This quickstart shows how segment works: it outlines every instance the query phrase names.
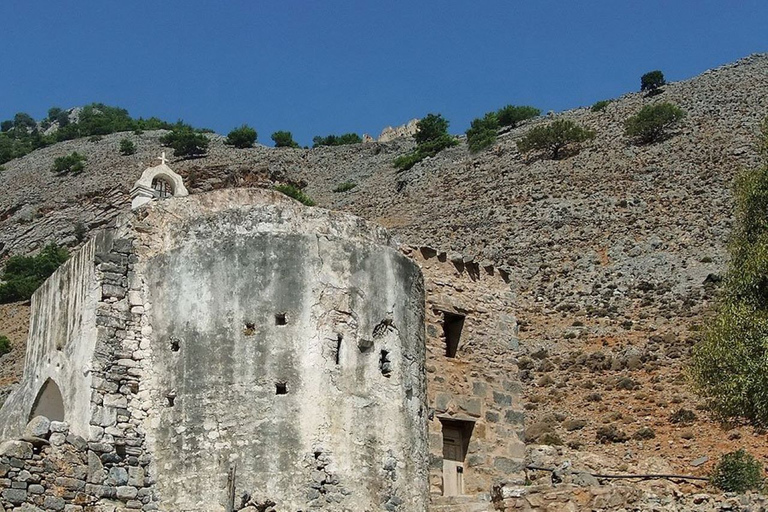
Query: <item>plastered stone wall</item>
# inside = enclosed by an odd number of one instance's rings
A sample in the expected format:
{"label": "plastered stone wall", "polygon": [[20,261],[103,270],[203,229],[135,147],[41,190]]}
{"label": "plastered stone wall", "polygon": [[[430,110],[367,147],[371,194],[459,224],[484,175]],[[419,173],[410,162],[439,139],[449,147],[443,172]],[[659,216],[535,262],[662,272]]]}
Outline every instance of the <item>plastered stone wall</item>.
{"label": "plastered stone wall", "polygon": [[427,499],[426,404],[423,285],[420,269],[396,250],[385,231],[349,215],[308,208],[271,191],[238,189],[154,203],[127,218],[120,230],[136,233],[138,294],[130,293],[142,306],[147,322],[141,329],[142,341],[151,345],[151,373],[142,384],[147,437],[153,460],[162,510],[226,510],[228,473],[235,467],[235,509],[248,503],[276,503],[276,510],[425,511]]}
{"label": "plastered stone wall", "polygon": [[108,235],[103,233],[88,242],[51,276],[34,294],[31,302],[30,329],[25,362],[24,374],[19,386],[9,397],[0,412],[0,440],[20,436],[30,418],[31,412],[45,384],[51,379],[61,392],[64,405],[65,419],[71,422],[72,431],[80,435],[87,434],[89,425],[91,376],[90,360],[97,342],[96,305],[101,299],[101,284],[97,278],[94,265],[95,254],[104,250],[112,243]]}
{"label": "plastered stone wall", "polygon": [[[38,369],[42,367],[41,379],[52,375],[61,391],[65,422],[37,417],[26,423],[36,397],[24,385],[6,401],[0,413],[3,422],[11,426],[3,430],[4,438],[17,437],[0,445],[0,509],[18,511],[113,512],[131,510],[158,510],[143,425],[146,415],[140,390],[150,346],[142,337],[142,326],[147,324],[143,307],[131,304],[129,298],[130,282],[136,282],[132,239],[116,238],[114,229],[99,234],[60,268],[33,297],[33,312],[46,312],[39,326],[33,321],[29,339],[24,381],[36,378]],[[51,357],[52,364],[48,365],[50,351],[65,352]],[[54,341],[62,339],[62,333],[67,334],[59,349]],[[27,426],[20,432],[17,424],[22,421]]]}
{"label": "plastered stone wall", "polygon": [[[435,503],[444,494],[443,455],[443,424],[455,419],[472,428],[463,467],[464,494],[489,501],[492,487],[499,482],[524,483],[524,417],[520,386],[517,376],[517,325],[514,314],[514,303],[507,274],[487,264],[480,263],[456,254],[448,254],[427,247],[403,249],[420,266],[425,277],[426,299],[426,332],[428,391],[432,419],[428,422],[430,462],[429,475],[430,493]],[[454,358],[447,356],[444,327],[446,313],[465,317]]]}

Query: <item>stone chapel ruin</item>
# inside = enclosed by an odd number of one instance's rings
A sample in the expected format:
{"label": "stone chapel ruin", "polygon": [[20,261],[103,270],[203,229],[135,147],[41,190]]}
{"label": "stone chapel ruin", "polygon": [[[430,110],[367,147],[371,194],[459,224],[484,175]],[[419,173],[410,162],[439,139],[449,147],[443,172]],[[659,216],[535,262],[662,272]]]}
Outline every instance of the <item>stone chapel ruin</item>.
{"label": "stone chapel ruin", "polygon": [[131,192],[133,210],[90,240],[34,293],[24,378],[0,411],[0,510],[98,511],[151,510],[181,511],[389,511],[462,510],[463,501],[487,503],[494,484],[522,484],[523,418],[515,369],[516,327],[507,276],[492,266],[427,248],[397,247],[386,230],[348,214],[304,207],[279,193],[260,189],[228,189],[189,196],[180,177],[162,161],[146,171]]}

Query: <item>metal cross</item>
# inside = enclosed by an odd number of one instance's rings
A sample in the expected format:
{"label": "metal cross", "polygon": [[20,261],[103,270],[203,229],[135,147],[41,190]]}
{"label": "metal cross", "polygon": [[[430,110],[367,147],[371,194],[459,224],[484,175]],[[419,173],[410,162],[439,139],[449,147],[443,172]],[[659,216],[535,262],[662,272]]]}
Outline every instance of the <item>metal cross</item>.
{"label": "metal cross", "polygon": [[157,159],[161,160],[161,165],[165,165],[167,161],[165,152],[162,152],[161,157],[157,157]]}

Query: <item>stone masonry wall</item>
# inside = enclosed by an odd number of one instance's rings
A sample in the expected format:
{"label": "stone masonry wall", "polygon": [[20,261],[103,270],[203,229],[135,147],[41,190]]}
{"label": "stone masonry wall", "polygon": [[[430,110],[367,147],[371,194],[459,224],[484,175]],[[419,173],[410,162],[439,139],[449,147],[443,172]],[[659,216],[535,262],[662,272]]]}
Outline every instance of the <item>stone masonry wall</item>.
{"label": "stone masonry wall", "polygon": [[129,293],[135,259],[132,253],[132,241],[124,239],[113,240],[111,232],[101,235],[100,250],[92,255],[92,263],[95,267],[94,282],[99,284],[99,300],[95,308],[97,339],[90,360],[80,361],[90,378],[91,388],[88,432],[81,435],[70,433],[68,424],[37,416],[28,424],[21,439],[7,442],[0,446],[1,504],[7,510],[19,511],[112,512],[128,510],[157,510],[150,467],[151,458],[147,455],[142,422],[145,416],[139,394],[148,347],[142,338],[142,324],[146,323],[143,309],[139,304],[135,292]]}
{"label": "stone masonry wall", "polygon": [[[516,366],[517,326],[514,314],[514,305],[507,275],[486,262],[479,263],[457,254],[448,254],[426,247],[404,249],[405,253],[419,264],[425,277],[428,393],[432,415],[429,426],[430,474],[430,492],[434,501],[443,494],[443,422],[447,420],[465,420],[473,425],[464,466],[464,493],[488,501],[493,484],[502,481],[523,483],[524,447],[523,441],[524,417]],[[446,313],[464,315],[464,323],[455,357],[447,357],[443,325]]]}

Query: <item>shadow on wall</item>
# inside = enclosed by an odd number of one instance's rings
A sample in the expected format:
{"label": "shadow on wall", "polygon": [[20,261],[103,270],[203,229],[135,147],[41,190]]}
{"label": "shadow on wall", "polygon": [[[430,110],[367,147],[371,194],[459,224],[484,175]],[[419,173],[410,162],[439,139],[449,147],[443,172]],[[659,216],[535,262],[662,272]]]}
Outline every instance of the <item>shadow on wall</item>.
{"label": "shadow on wall", "polygon": [[29,418],[30,420],[37,416],[44,416],[53,421],[64,421],[64,406],[61,392],[56,382],[49,378],[45,382],[38,393],[31,411]]}

